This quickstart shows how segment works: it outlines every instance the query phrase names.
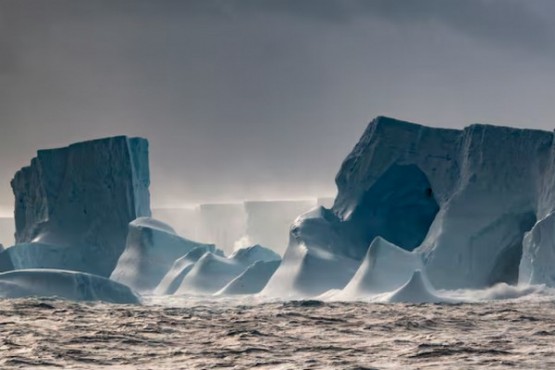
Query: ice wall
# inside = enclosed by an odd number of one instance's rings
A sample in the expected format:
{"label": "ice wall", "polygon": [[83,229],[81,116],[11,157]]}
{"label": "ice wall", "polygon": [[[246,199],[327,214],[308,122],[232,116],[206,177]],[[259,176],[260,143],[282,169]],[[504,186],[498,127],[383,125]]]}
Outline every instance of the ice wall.
{"label": "ice wall", "polygon": [[[18,171],[11,183],[15,198],[16,243],[24,245],[39,243],[59,248],[57,262],[51,254],[53,267],[68,269],[78,269],[104,276],[109,276],[125,246],[128,224],[137,217],[150,216],[148,142],[144,139],[119,136],[74,144],[65,148],[40,150],[29,166]],[[20,260],[23,267],[34,268],[33,262]],[[79,266],[74,266],[72,261],[80,261]],[[14,254],[25,255],[13,249]],[[17,245],[11,248],[21,249]]]}
{"label": "ice wall", "polygon": [[349,259],[360,263],[374,237],[382,236],[402,248],[420,254],[424,262],[426,273],[435,288],[480,288],[499,282],[515,282],[518,277],[523,235],[555,207],[555,191],[553,133],[476,124],[461,130],[433,128],[379,116],[371,122],[358,143],[342,164],[336,178],[338,193],[331,212],[310,213],[297,220],[291,230],[290,242],[282,264],[263,292],[271,293],[284,285],[302,293],[320,293],[339,285],[328,279],[315,280],[302,277],[308,272],[326,268],[326,275],[340,275],[342,281],[350,281],[343,262]]}

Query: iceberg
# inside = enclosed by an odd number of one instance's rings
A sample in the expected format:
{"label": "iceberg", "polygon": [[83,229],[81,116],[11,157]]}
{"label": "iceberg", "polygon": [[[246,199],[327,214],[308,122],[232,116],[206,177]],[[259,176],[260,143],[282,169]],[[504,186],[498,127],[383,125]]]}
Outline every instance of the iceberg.
{"label": "iceberg", "polygon": [[414,271],[424,269],[420,255],[405,250],[387,241],[380,237],[376,237],[369,247],[367,254],[359,268],[351,280],[336,298],[349,299],[365,298],[382,293],[395,290],[405,284],[411,277]]}
{"label": "iceberg", "polygon": [[170,270],[176,259],[199,247],[209,249],[215,246],[191,241],[177,235],[172,227],[160,221],[146,217],[142,217],[130,222],[125,249],[121,255],[115,268],[110,277],[113,280],[126,285],[142,293],[149,293],[155,289],[166,274]]}
{"label": "iceberg", "polygon": [[523,285],[538,284],[544,284],[550,287],[555,287],[555,213],[551,213],[536,224],[531,231],[525,234],[523,245],[523,251],[519,271],[519,284]]}
{"label": "iceberg", "polygon": [[235,251],[230,257],[230,259],[245,265],[249,265],[258,261],[268,262],[271,261],[280,261],[281,257],[277,253],[270,249],[262,246],[258,244],[244,248],[241,248]]}
{"label": "iceberg", "polygon": [[299,217],[291,227],[289,243],[282,263],[262,293],[278,296],[285,292],[299,296],[315,296],[331,289],[343,289],[352,279],[366,255],[372,240],[379,236],[404,249],[420,256],[426,274],[434,287],[441,289],[479,289],[499,283],[516,283],[523,250],[523,237],[535,224],[553,211],[555,204],[555,146],[552,132],[474,124],[462,130],[434,128],[384,117],[378,117],[371,122],[359,141],[344,161],[336,177],[337,195],[332,208],[313,210]]}
{"label": "iceberg", "polygon": [[208,295],[215,293],[222,288],[229,282],[245,270],[247,266],[225,257],[217,255],[208,251],[199,259],[185,276],[175,293],[179,295],[185,294]]}
{"label": "iceberg", "polygon": [[47,246],[47,263],[50,267],[88,272],[106,277],[110,275],[125,247],[128,224],[137,217],[150,216],[148,142],[144,139],[119,136],[73,144],[65,148],[40,150],[29,166],[18,171],[11,183],[15,199],[15,246],[8,248],[10,257],[16,261],[17,268],[35,268],[40,259],[31,256],[43,246]]}
{"label": "iceberg", "polygon": [[48,297],[53,297],[77,301],[100,301],[123,304],[140,304],[139,298],[131,289],[123,285],[99,276],[74,271],[50,269],[26,269],[0,273],[0,298]]}
{"label": "iceberg", "polygon": [[228,258],[209,252],[205,253],[194,265],[185,276],[175,294],[190,294],[211,295],[219,291],[253,264],[259,261],[265,262],[276,261],[280,260],[279,255],[272,251],[259,245],[254,246],[238,250]]}
{"label": "iceberg", "polygon": [[407,303],[411,304],[430,303],[441,303],[439,302],[449,303],[451,300],[447,298],[441,297],[436,293],[428,280],[421,270],[418,270],[413,272],[409,280],[402,286],[391,293],[386,295],[386,301],[390,303]]}
{"label": "iceberg", "polygon": [[238,276],[232,280],[223,288],[215,294],[218,295],[243,295],[260,293],[279,266],[281,262],[279,259],[274,261],[259,261],[255,262],[251,265]]}
{"label": "iceberg", "polygon": [[184,278],[191,270],[196,262],[205,254],[209,252],[219,256],[224,256],[223,252],[215,247],[214,245],[203,245],[205,246],[200,246],[193,249],[184,256],[176,260],[170,269],[161,281],[154,291],[154,294],[159,295],[169,295],[174,294],[181,284]]}
{"label": "iceberg", "polygon": [[345,241],[340,231],[340,221],[333,212],[322,207],[318,207],[297,218],[291,227],[289,244],[280,266],[261,293],[265,296],[295,299],[300,298],[317,296],[331,289],[341,289],[347,284],[359,267],[360,261],[356,258],[341,252],[345,245]]}

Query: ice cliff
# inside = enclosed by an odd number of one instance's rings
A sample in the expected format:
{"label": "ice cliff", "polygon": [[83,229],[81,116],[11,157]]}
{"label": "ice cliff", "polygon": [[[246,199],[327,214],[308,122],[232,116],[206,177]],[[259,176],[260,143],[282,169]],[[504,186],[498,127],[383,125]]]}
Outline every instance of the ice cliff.
{"label": "ice cliff", "polygon": [[3,266],[12,262],[20,268],[49,267],[84,271],[108,277],[124,249],[129,222],[141,216],[150,216],[148,142],[144,139],[119,136],[74,144],[64,148],[40,150],[29,166],[18,171],[11,183],[15,198],[16,245],[6,250],[0,257]]}
{"label": "ice cliff", "polygon": [[[519,271],[534,269],[538,262],[521,265],[523,250],[523,235],[555,209],[555,149],[552,132],[474,124],[462,130],[433,128],[379,116],[371,122],[358,143],[344,161],[336,177],[338,193],[331,211],[322,208],[300,216],[291,228],[289,245],[282,264],[264,290],[264,294],[281,295],[285,289],[291,295],[316,295],[331,289],[342,289],[352,278],[363,260],[372,241],[379,236],[419,257],[424,264],[423,271],[435,288],[447,289],[487,287],[499,282],[516,283],[519,277]],[[553,248],[553,242],[538,242],[538,230],[525,241],[525,255],[540,255],[537,249]],[[550,277],[543,273],[535,282],[543,282]],[[411,276],[413,270],[404,273]]]}

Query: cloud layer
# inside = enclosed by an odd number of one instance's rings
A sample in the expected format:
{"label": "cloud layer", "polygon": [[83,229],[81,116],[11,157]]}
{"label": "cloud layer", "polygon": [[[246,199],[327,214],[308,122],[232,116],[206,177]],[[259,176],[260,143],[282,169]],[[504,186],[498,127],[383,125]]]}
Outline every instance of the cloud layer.
{"label": "cloud layer", "polygon": [[334,192],[333,176],[371,117],[384,114],[434,125],[460,127],[476,121],[552,129],[555,109],[554,1],[481,0],[455,1],[427,0],[420,1],[242,0],[162,1],[3,0],[0,9],[0,207],[11,210],[12,198],[8,184],[14,172],[29,161],[36,149],[57,146],[96,137],[121,134],[146,136],[151,142],[154,205],[164,205],[248,198],[294,198]]}

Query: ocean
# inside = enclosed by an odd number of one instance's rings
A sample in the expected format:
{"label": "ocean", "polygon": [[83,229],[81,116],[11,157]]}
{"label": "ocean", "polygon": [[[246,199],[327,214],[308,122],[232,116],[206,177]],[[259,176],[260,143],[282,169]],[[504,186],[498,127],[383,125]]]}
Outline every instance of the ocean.
{"label": "ocean", "polygon": [[258,302],[253,299],[200,300],[188,297],[174,298],[147,298],[144,305],[119,305],[100,303],[81,303],[52,299],[24,299],[0,300],[0,369],[38,368],[91,369],[412,369],[555,369],[555,297],[540,296],[498,301],[457,304],[388,304],[361,302],[324,302],[316,300],[279,302]]}

